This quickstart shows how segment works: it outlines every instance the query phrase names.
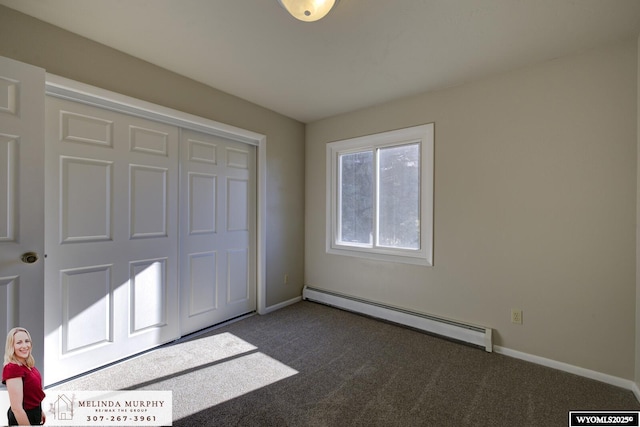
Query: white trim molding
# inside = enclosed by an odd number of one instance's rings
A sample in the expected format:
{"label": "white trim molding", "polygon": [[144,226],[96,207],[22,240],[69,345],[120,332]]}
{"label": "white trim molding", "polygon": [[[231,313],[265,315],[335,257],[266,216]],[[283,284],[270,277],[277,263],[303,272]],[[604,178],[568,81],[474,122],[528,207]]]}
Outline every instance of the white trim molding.
{"label": "white trim molding", "polygon": [[488,352],[492,352],[492,329],[487,327],[463,322],[408,310],[325,290],[304,286],[302,298],[349,311],[362,314],[394,323],[425,331],[484,348]]}
{"label": "white trim molding", "polygon": [[48,73],[47,72],[45,90],[47,95],[77,102],[177,126],[183,128],[218,136],[256,146],[257,150],[257,278],[257,312],[262,315],[267,313],[266,300],[266,181],[267,177],[266,158],[266,149],[267,139],[265,135],[228,125],[208,119],[113,92]]}
{"label": "white trim molding", "polygon": [[559,370],[612,385],[632,391],[640,403],[640,391],[637,385],[633,381],[584,368],[550,359],[514,350],[496,345],[493,352],[500,354],[530,362],[540,365]]}
{"label": "white trim molding", "polygon": [[300,296],[286,301],[266,307],[264,313],[260,313],[263,314],[267,314],[278,310],[301,301],[302,300],[302,296]]}
{"label": "white trim molding", "polygon": [[640,401],[640,389],[637,383],[634,382],[632,386],[632,391],[638,401],[639,403]]}

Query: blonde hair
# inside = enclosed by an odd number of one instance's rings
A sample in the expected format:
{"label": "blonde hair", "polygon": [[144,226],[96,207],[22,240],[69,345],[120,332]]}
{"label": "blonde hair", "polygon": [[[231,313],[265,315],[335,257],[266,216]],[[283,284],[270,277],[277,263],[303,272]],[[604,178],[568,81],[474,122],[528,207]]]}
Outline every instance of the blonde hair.
{"label": "blonde hair", "polygon": [[[7,336],[4,359],[4,365],[11,363],[22,365],[23,363],[16,358],[15,353],[15,337],[16,333],[21,332],[25,332],[32,346],[33,342],[29,332],[25,328],[17,327],[10,330]],[[30,353],[28,357],[25,362],[26,365],[29,369],[35,365],[35,361],[30,351]]]}

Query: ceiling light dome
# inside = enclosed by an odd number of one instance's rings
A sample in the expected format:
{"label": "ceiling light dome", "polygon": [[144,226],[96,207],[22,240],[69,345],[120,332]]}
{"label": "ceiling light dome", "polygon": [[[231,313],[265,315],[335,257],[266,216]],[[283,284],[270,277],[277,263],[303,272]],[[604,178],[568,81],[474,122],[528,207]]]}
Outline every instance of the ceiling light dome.
{"label": "ceiling light dome", "polygon": [[327,15],[336,3],[337,4],[338,0],[278,0],[281,5],[294,17],[299,20],[307,22],[317,21]]}

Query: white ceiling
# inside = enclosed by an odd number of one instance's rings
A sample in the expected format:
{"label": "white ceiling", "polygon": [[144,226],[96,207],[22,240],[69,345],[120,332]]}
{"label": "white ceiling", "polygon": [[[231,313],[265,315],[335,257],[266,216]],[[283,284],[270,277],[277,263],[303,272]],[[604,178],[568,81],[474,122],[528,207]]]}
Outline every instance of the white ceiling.
{"label": "white ceiling", "polygon": [[303,122],[309,122],[417,93],[440,89],[475,79],[639,35],[640,31],[640,0],[342,0],[326,18],[314,23],[303,23],[289,16],[276,0],[0,0],[1,4],[17,10]]}

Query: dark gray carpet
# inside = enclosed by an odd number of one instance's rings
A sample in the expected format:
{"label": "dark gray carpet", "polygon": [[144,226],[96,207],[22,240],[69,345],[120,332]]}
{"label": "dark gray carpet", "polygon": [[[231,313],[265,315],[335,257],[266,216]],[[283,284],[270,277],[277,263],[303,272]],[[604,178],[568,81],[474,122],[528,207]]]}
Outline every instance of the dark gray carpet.
{"label": "dark gray carpet", "polygon": [[68,390],[140,389],[173,390],[174,426],[567,426],[569,410],[640,410],[640,406],[632,392],[596,381],[449,341],[397,326],[310,302],[300,302],[264,316],[253,316],[145,354],[57,387]]}

